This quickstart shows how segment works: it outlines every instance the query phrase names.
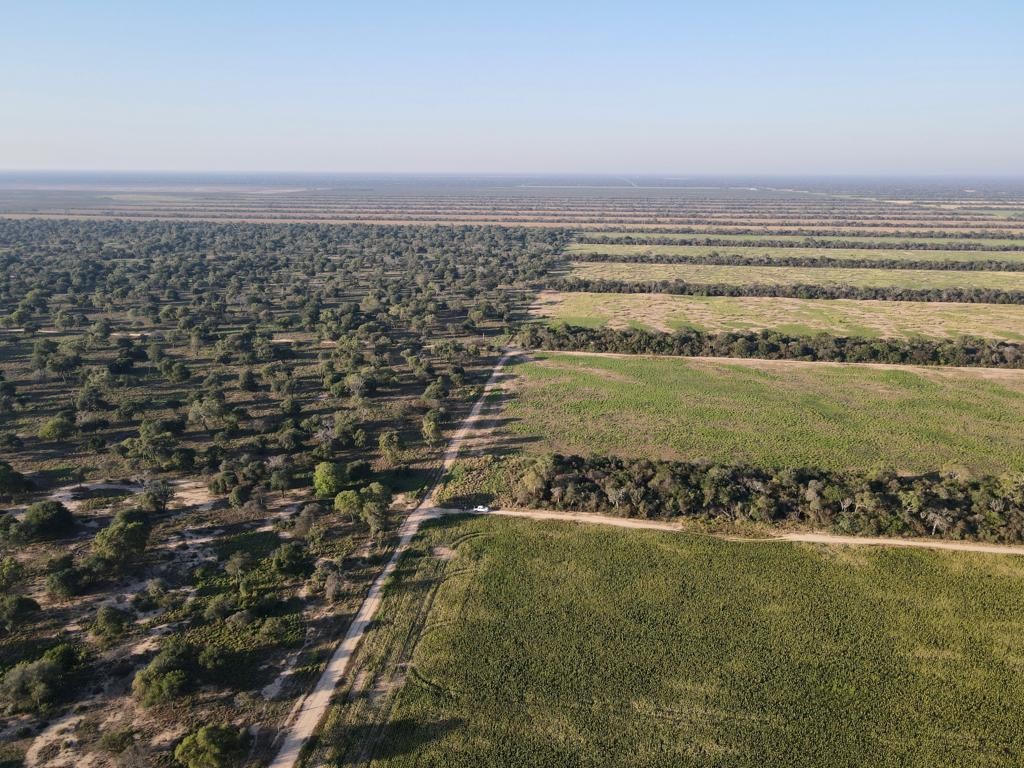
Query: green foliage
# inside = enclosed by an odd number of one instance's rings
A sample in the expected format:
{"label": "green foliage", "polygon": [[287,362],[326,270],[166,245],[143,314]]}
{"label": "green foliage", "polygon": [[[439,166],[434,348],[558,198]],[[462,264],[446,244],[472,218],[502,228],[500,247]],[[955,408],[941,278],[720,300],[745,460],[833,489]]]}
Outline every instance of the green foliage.
{"label": "green foliage", "polygon": [[121,637],[126,631],[132,620],[132,613],[109,605],[103,605],[98,610],[91,630],[98,636],[106,640],[111,640]]}
{"label": "green foliage", "polygon": [[165,640],[159,653],[143,668],[136,673],[132,685],[133,693],[143,706],[147,707],[172,703],[191,691],[196,683],[195,669],[197,664],[194,650],[178,637],[172,636]]}
{"label": "green foliage", "polygon": [[123,572],[126,567],[141,557],[145,549],[150,532],[150,524],[139,511],[122,511],[117,513],[112,522],[95,536],[92,546],[93,560],[96,565],[96,570],[106,575],[114,575]]}
{"label": "green foliage", "polygon": [[32,483],[20,473],[13,469],[10,463],[0,459],[0,498],[9,498],[15,495],[26,492],[32,488]]}
{"label": "green foliage", "polygon": [[66,414],[60,414],[44,422],[40,428],[38,434],[40,439],[50,441],[62,440],[74,433],[74,423]]}
{"label": "green foliage", "polygon": [[392,491],[379,482],[374,482],[359,490],[348,490],[338,493],[334,500],[334,509],[354,519],[360,519],[369,526],[372,536],[386,528],[388,512],[392,503]]}
{"label": "green foliage", "polygon": [[29,506],[18,528],[18,535],[26,540],[52,539],[61,538],[69,535],[74,531],[75,519],[72,513],[62,503],[55,501],[41,501]]}
{"label": "green foliage", "polygon": [[0,559],[0,590],[5,592],[17,584],[25,575],[25,568],[12,556],[5,556]]}
{"label": "green foliage", "polygon": [[7,594],[0,598],[0,628],[9,632],[17,628],[21,623],[40,610],[39,604],[34,600],[26,596],[14,594]]}
{"label": "green foliage", "polygon": [[11,712],[31,712],[46,715],[58,701],[72,695],[75,676],[85,661],[80,650],[66,643],[49,648],[38,660],[20,662],[6,671],[0,684],[0,698]]}
{"label": "green foliage", "polygon": [[185,737],[174,750],[175,761],[187,768],[229,768],[240,765],[248,738],[246,730],[224,725],[208,725]]}
{"label": "green foliage", "polygon": [[304,546],[297,542],[288,542],[281,545],[271,556],[272,567],[278,572],[285,575],[305,575],[312,571],[312,561]]}
{"label": "green foliage", "polygon": [[321,462],[314,468],[313,479],[313,487],[318,498],[333,498],[341,489],[347,479],[344,466],[331,462]]}

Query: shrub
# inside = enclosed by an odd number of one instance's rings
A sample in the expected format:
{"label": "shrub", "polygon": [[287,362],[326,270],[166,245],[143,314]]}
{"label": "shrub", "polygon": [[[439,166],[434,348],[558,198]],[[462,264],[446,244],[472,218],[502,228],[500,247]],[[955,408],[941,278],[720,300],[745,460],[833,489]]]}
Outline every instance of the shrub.
{"label": "shrub", "polygon": [[0,599],[0,626],[7,631],[15,629],[22,621],[40,610],[39,604],[33,599],[20,595],[6,595]]}
{"label": "shrub", "polygon": [[187,768],[229,768],[240,764],[248,735],[245,730],[225,725],[208,725],[185,737],[175,748],[174,755],[176,761]]}
{"label": "shrub", "polygon": [[60,414],[44,422],[40,429],[38,435],[42,440],[54,441],[63,439],[74,433],[74,423],[66,414]]}
{"label": "shrub", "polygon": [[192,674],[195,666],[194,651],[179,638],[171,637],[160,651],[147,666],[137,672],[132,684],[132,692],[145,707],[169,703],[190,691],[194,685]]}
{"label": "shrub", "polygon": [[20,473],[13,469],[10,463],[0,460],[0,497],[8,498],[15,495],[26,492],[32,488],[32,483]]}
{"label": "shrub", "polygon": [[67,695],[72,688],[72,674],[82,665],[82,657],[76,649],[66,643],[47,650],[38,660],[20,662],[6,672],[0,684],[0,695],[11,712],[32,712],[44,714],[63,696]]}
{"label": "shrub", "polygon": [[271,558],[271,564],[278,573],[289,575],[304,575],[311,570],[312,564],[304,547],[296,542],[288,542],[280,546],[273,554]]}
{"label": "shrub", "polygon": [[92,627],[93,632],[100,637],[108,640],[116,638],[124,634],[133,617],[129,611],[122,610],[110,605],[104,605],[99,608]]}
{"label": "shrub", "polygon": [[64,505],[56,501],[44,501],[35,503],[29,506],[21,523],[18,528],[18,534],[27,540],[60,538],[68,535],[73,531],[75,522],[73,515]]}

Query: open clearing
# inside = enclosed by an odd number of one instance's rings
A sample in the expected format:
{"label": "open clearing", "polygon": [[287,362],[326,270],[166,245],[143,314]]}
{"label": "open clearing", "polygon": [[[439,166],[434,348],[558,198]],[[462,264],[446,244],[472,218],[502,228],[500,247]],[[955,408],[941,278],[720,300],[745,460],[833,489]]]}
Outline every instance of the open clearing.
{"label": "open clearing", "polygon": [[[365,673],[331,712],[320,748],[306,764],[493,766],[552,765],[605,766],[849,766],[1016,765],[1024,740],[1018,724],[1024,711],[1024,678],[1018,673],[1024,652],[1024,562],[1014,558],[977,554],[728,541],[697,536],[485,517],[442,520],[425,528],[400,566],[364,648]],[[454,558],[435,556],[439,547],[456,552]]]}
{"label": "open clearing", "polygon": [[711,254],[736,255],[752,258],[766,257],[771,259],[810,258],[857,260],[863,259],[874,260],[951,261],[967,262],[972,261],[996,261],[1015,262],[1024,261],[1024,251],[931,250],[814,248],[739,246],[733,245],[717,246],[608,244],[572,243],[565,249],[570,255],[595,253],[621,257],[643,255],[705,257]]}
{"label": "open clearing", "polygon": [[856,287],[894,287],[918,289],[969,288],[987,288],[1007,290],[1024,290],[1024,273],[933,270],[892,270],[888,269],[748,266],[727,266],[692,264],[661,264],[598,262],[592,263],[574,262],[569,276],[587,279],[600,279],[633,282],[649,280],[682,280],[693,284],[774,285],[844,285]]}
{"label": "open clearing", "polygon": [[839,470],[867,470],[881,465],[912,473],[959,467],[978,472],[998,473],[1024,470],[1024,439],[1019,428],[1024,418],[1024,371],[747,360],[629,357],[544,352],[515,367],[517,392],[504,411],[510,433],[535,438],[524,445],[528,450],[741,463],[775,467],[813,466]]}
{"label": "open clearing", "polygon": [[1024,341],[1024,306],[943,302],[903,302],[746,297],[710,297],[657,294],[629,294],[544,291],[539,295],[532,308],[533,313],[554,322],[589,327],[634,328],[664,331],[692,328],[713,332],[769,329],[794,335],[825,333],[841,336],[876,338],[954,338],[966,335],[1012,341]]}

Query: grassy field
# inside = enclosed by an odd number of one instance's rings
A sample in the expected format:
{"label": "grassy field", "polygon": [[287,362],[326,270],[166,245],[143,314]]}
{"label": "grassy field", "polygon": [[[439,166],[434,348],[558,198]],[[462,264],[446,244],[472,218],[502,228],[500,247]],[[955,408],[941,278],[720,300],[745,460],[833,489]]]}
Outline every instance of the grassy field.
{"label": "grassy field", "polygon": [[[781,235],[769,233],[741,234],[720,234],[712,232],[700,232],[684,234],[667,233],[653,229],[645,231],[585,231],[578,233],[581,238],[598,238],[623,239],[629,237],[640,239],[653,237],[684,240],[694,238],[712,237],[717,240],[733,242],[740,244],[755,241],[771,240],[781,242],[803,243],[808,239],[809,235]],[[996,250],[1003,248],[1024,245],[1024,237],[994,238],[938,238],[922,236],[907,237],[878,234],[853,234],[830,237],[813,236],[816,241],[828,241],[879,243],[892,243],[894,248],[908,242],[943,245],[961,243]]]}
{"label": "grassy field", "polygon": [[698,284],[715,283],[740,285],[757,284],[773,284],[848,285],[858,287],[892,287],[925,289],[936,288],[987,288],[1007,290],[1024,290],[1024,272],[1001,272],[848,268],[695,265],[687,264],[641,264],[627,263],[577,262],[572,264],[571,277],[628,281],[655,280],[681,280]]}
{"label": "grassy field", "polygon": [[365,642],[358,682],[329,713],[322,742],[306,765],[441,766],[600,766],[606,768],[891,766],[1015,766],[1024,748],[1024,677],[1019,674],[1024,645],[1024,560],[1000,556],[726,541],[707,537],[488,518],[436,523],[424,531],[388,589],[379,619]]}
{"label": "grassy field", "polygon": [[516,393],[504,411],[512,434],[538,438],[530,448],[568,453],[741,462],[765,466],[813,466],[834,469],[864,470],[879,466],[914,472],[957,466],[980,472],[1024,471],[1024,443],[1019,426],[1024,420],[1024,371],[899,367],[768,361],[628,357],[544,353],[514,368]]}
{"label": "grassy field", "polygon": [[1024,341],[1024,305],[965,304],[949,302],[902,302],[744,297],[707,297],[658,294],[611,294],[545,291],[539,295],[531,311],[553,322],[592,327],[635,328],[668,332],[685,328],[694,328],[712,332],[770,329],[794,335],[811,335],[824,332],[841,336],[877,338],[951,338],[966,335],[1012,341]]}
{"label": "grassy field", "polygon": [[1013,262],[1024,261],[1024,251],[969,251],[935,250],[810,248],[741,246],[640,245],[572,243],[565,249],[568,254],[587,254],[596,253],[623,256],[650,254],[669,256],[704,257],[712,253],[752,257],[768,257],[773,259],[796,258],[821,258],[855,260],[865,259],[876,260],[953,261],[1000,261]]}

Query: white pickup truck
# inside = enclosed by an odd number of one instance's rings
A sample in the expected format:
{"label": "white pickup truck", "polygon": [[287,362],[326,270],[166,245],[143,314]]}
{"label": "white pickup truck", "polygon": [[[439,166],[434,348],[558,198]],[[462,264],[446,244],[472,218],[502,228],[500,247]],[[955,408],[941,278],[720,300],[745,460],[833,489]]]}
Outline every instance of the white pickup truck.
{"label": "white pickup truck", "polygon": [[471,510],[475,513],[488,513],[491,511],[489,506],[482,505],[478,505]]}

